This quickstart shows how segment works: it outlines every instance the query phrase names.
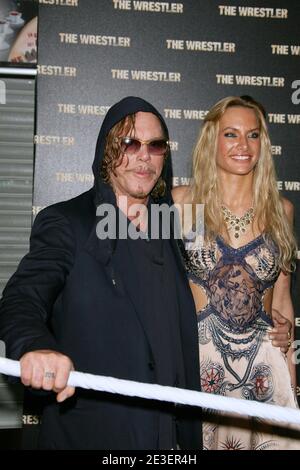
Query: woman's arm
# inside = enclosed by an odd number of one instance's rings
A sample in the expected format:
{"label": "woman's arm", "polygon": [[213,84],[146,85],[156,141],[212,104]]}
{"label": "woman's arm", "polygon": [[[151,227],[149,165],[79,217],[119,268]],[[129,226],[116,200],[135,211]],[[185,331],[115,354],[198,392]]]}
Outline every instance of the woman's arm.
{"label": "woman's arm", "polygon": [[[291,296],[290,290],[291,286],[291,275],[282,272],[279,276],[275,284],[273,293],[272,308],[280,312],[285,318],[291,322],[292,326],[290,334],[290,342],[293,343],[294,339],[294,311]],[[295,365],[292,360],[294,350],[290,347],[287,353],[287,358],[292,380],[292,384],[296,389],[296,370]],[[294,209],[292,203],[286,199],[283,199],[283,203],[284,209],[289,220],[292,226],[293,222]],[[275,319],[275,327],[276,325],[276,317]]]}
{"label": "woman's arm", "polygon": [[[291,322],[292,326],[290,334],[290,342],[293,343],[294,339],[294,311],[291,298],[290,291],[290,275],[288,274],[281,273],[278,279],[275,284],[273,293],[272,310],[274,309],[278,311],[286,318]],[[293,348],[289,348],[287,353],[287,357],[289,368],[291,375],[293,386],[296,387],[296,372],[295,365],[292,361],[293,352]],[[275,328],[276,326],[276,319],[275,321]]]}

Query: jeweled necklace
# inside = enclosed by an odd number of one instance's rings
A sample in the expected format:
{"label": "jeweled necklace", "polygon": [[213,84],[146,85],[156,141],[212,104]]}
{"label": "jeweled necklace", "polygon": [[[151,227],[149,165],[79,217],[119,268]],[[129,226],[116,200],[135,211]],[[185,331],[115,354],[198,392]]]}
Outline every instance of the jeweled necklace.
{"label": "jeweled necklace", "polygon": [[221,208],[226,226],[228,231],[234,231],[234,238],[238,238],[245,233],[248,225],[253,221],[254,217],[254,208],[250,207],[240,218],[234,214],[226,207],[222,204]]}

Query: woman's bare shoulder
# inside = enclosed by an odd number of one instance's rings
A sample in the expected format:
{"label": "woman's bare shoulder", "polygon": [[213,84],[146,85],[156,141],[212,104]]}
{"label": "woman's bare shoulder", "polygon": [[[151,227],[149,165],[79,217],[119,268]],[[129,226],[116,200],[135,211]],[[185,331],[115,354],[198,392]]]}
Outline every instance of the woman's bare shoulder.
{"label": "woman's bare shoulder", "polygon": [[184,186],[178,186],[173,188],[172,191],[172,196],[175,204],[176,203],[181,204],[186,203],[190,203],[191,201],[191,187],[186,185]]}
{"label": "woman's bare shoulder", "polygon": [[290,221],[293,221],[294,213],[294,207],[292,203],[292,202],[285,198],[282,198],[282,204],[287,217]]}

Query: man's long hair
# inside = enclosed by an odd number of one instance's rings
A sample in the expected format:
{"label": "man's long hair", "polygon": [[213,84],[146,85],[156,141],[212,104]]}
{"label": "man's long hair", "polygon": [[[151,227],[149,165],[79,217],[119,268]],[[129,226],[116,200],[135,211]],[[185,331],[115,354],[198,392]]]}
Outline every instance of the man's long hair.
{"label": "man's long hair", "polygon": [[[130,135],[134,136],[135,126],[135,114],[127,116],[116,124],[110,131],[107,136],[104,152],[104,156],[100,172],[102,178],[106,183],[110,183],[110,176],[121,163],[122,159],[121,143],[117,138],[121,136],[126,136]],[[151,192],[151,195],[154,199],[158,199],[164,196],[166,191],[166,183],[161,175],[156,184]],[[169,151],[168,149],[164,157],[164,165],[169,155]],[[163,138],[168,138],[165,134]],[[163,126],[161,126],[164,134]]]}

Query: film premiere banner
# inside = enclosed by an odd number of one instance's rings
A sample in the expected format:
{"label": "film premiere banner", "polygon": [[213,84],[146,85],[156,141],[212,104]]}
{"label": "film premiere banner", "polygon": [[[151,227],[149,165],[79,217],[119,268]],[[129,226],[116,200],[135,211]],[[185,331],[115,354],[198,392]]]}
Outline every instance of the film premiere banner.
{"label": "film premiere banner", "polygon": [[[265,106],[273,145],[272,149],[277,170],[279,190],[294,203],[296,211],[296,229],[300,233],[300,167],[299,150],[300,146],[299,127],[300,77],[299,68],[300,54],[299,31],[300,3],[292,0],[242,1],[191,0],[179,2],[166,2],[123,0],[39,0],[39,42],[38,65],[36,153],[34,201],[34,215],[42,208],[52,203],[72,197],[90,188],[93,183],[91,168],[97,135],[105,114],[111,105],[126,95],[141,96],[154,104],[164,115],[170,130],[173,163],[174,185],[188,183],[191,176],[191,152],[199,130],[208,109],[218,100],[229,95],[251,95]],[[33,425],[39,421],[33,412],[27,411],[24,418],[26,424]],[[300,312],[299,300],[295,294],[296,312]],[[294,292],[299,291],[299,281],[294,280]],[[296,324],[300,326],[300,318],[296,317]]]}

